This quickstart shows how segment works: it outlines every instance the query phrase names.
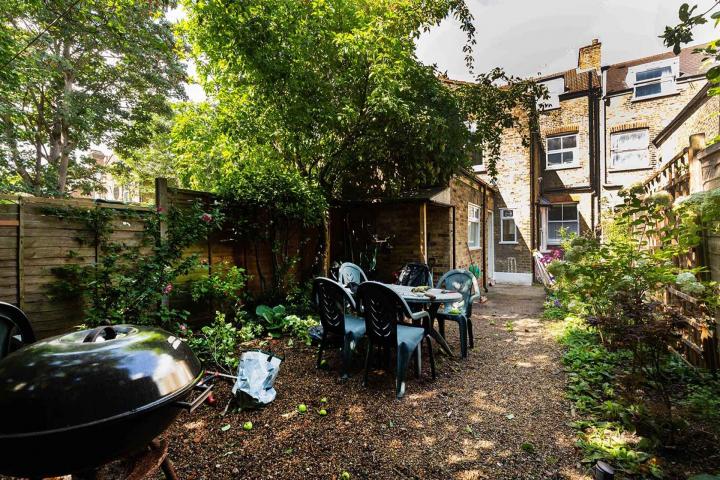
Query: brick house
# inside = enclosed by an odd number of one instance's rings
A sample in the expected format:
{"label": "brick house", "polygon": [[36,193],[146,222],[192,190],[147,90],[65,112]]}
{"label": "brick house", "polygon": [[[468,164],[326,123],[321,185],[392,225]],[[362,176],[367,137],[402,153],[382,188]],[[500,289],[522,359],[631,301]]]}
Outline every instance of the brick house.
{"label": "brick house", "polygon": [[[351,261],[366,267],[372,258],[376,258],[376,267],[369,278],[387,282],[394,281],[394,274],[407,263],[420,261],[429,265],[432,269],[436,280],[445,272],[454,268],[466,268],[472,264],[477,265],[483,272],[487,272],[487,246],[491,243],[484,220],[494,208],[495,188],[472,173],[463,171],[453,177],[447,186],[426,189],[393,198],[346,201],[333,205],[330,211],[328,257],[334,262]],[[486,286],[486,274],[481,281]]]}
{"label": "brick house", "polygon": [[[503,137],[497,171],[495,207],[487,216],[489,232],[495,243],[488,246],[489,278],[499,283],[528,284],[533,281],[534,265],[533,251],[546,252],[560,245],[562,229],[577,233],[600,232],[604,214],[619,202],[618,191],[622,188],[643,181],[674,154],[677,146],[666,140],[664,149],[660,134],[692,100],[702,98],[705,81],[701,54],[693,54],[694,47],[686,48],[677,57],[670,52],[607,66],[601,64],[601,43],[595,39],[591,44],[579,49],[577,68],[537,78],[547,88],[551,98],[540,105],[539,130],[530,133],[526,124],[522,129],[507,129]],[[493,183],[480,165],[475,165],[476,174],[487,183]],[[531,139],[527,145],[523,145],[523,137]]]}

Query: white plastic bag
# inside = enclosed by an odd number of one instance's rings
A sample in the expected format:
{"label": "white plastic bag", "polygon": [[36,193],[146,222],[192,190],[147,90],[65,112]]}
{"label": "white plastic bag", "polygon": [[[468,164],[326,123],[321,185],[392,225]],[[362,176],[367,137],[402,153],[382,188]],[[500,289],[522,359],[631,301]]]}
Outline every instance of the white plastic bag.
{"label": "white plastic bag", "polygon": [[260,408],[270,403],[276,398],[276,391],[273,386],[279,372],[279,368],[283,359],[271,353],[259,350],[244,351],[241,355],[238,368],[237,379],[233,387],[232,392],[235,397],[240,408]]}

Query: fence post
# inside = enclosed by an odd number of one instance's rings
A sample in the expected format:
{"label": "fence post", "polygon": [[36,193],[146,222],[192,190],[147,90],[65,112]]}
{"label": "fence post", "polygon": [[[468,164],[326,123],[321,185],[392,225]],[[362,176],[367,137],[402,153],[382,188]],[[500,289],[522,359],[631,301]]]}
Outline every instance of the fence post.
{"label": "fence post", "polygon": [[[168,213],[168,192],[167,179],[163,178],[155,178],[155,202],[156,210],[166,216]],[[161,243],[165,241],[167,237],[167,223],[165,220],[161,220],[159,226],[159,242]],[[169,298],[167,294],[163,294],[162,301],[162,306],[169,307]]]}
{"label": "fence post", "polygon": [[24,224],[22,212],[23,206],[23,200],[20,195],[17,200],[17,235],[16,264],[17,272],[16,277],[17,283],[16,287],[17,291],[17,304],[19,309],[24,309],[25,305],[24,296],[25,291],[24,280]]}
{"label": "fence post", "polygon": [[705,134],[703,133],[691,135],[689,138],[688,162],[689,178],[689,193],[691,194],[703,191],[702,166],[701,162],[697,157],[700,152],[705,149]]}

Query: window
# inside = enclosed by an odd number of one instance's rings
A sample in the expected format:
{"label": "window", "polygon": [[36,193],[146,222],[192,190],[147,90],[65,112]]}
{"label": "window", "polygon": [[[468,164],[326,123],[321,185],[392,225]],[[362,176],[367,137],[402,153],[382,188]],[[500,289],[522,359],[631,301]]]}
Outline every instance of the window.
{"label": "window", "polygon": [[517,229],[514,214],[514,210],[510,209],[500,209],[500,243],[512,243],[510,244],[518,243],[517,238]]}
{"label": "window", "polygon": [[480,226],[480,207],[473,204],[468,204],[468,246],[472,249],[477,249],[481,247]]}
{"label": "window", "polygon": [[579,224],[577,204],[563,204],[551,205],[548,210],[547,219],[547,245],[557,245],[561,243],[562,239],[561,230],[565,230],[568,233],[579,234]]}
{"label": "window", "polygon": [[633,86],[634,95],[634,99],[645,99],[676,93],[676,85],[675,80],[677,76],[678,66],[677,58],[669,60],[633,67],[628,70],[628,84]]}
{"label": "window", "polygon": [[486,169],[484,165],[482,151],[478,148],[473,148],[470,153],[472,169],[476,173],[480,172],[484,172]]}
{"label": "window", "polygon": [[648,129],[611,133],[611,169],[619,170],[645,168],[649,168],[649,153],[648,149],[649,141],[649,136]]}
{"label": "window", "polygon": [[550,137],[546,139],[546,169],[554,169],[574,167],[578,165],[578,155],[577,134],[566,135]]}
{"label": "window", "polygon": [[537,106],[539,110],[543,111],[560,108],[560,103],[559,96],[565,92],[565,84],[564,77],[560,77],[541,82],[539,83],[547,88],[549,97],[548,99],[538,99]]}

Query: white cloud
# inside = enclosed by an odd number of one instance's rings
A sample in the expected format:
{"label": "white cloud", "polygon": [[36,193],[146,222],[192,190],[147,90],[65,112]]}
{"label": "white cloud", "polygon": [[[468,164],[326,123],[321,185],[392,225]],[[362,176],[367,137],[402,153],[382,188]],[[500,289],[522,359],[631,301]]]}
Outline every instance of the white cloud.
{"label": "white cloud", "polygon": [[[523,77],[562,71],[576,66],[578,48],[597,38],[602,42],[603,64],[610,64],[667,51],[659,37],[665,26],[678,24],[677,10],[682,2],[673,0],[467,0],[475,19],[477,44],[475,48],[476,72],[486,71],[499,65],[509,73]],[[437,64],[441,71],[447,71],[451,78],[472,79],[465,66],[462,50],[465,38],[456,21],[449,18],[418,39],[417,56],[427,64]],[[720,35],[720,31],[714,31],[710,23],[696,30],[695,43],[705,42]],[[714,0],[701,0],[699,10],[711,6]]]}

